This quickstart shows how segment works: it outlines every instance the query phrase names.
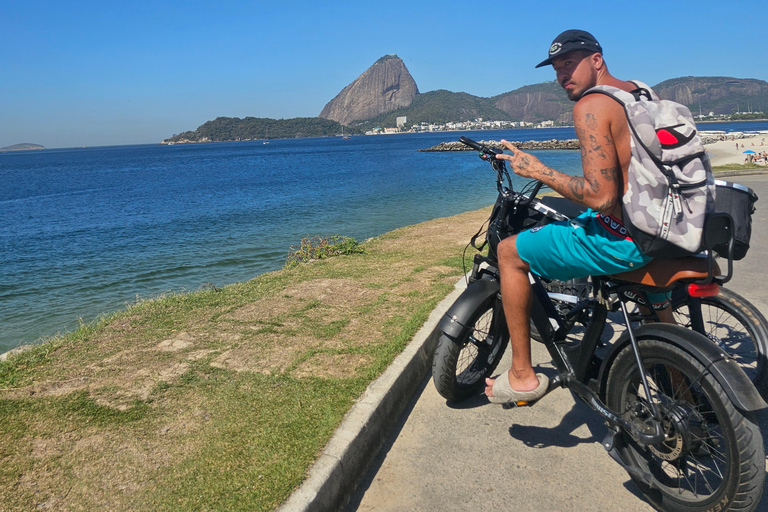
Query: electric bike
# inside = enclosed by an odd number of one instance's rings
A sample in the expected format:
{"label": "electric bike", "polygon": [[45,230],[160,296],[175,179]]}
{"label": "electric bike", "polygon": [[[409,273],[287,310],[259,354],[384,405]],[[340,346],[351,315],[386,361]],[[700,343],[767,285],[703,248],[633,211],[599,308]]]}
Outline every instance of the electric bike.
{"label": "electric bike", "polygon": [[[740,365],[716,343],[686,327],[656,322],[633,322],[631,305],[652,290],[666,290],[685,284],[693,297],[713,296],[732,273],[732,258],[727,255],[728,273],[722,276],[714,258],[712,247],[733,247],[732,220],[728,215],[711,215],[705,227],[705,245],[710,249],[706,258],[659,259],[638,270],[614,276],[590,276],[588,290],[566,307],[549,293],[541,277],[531,274],[532,290],[531,320],[551,357],[558,374],[551,379],[547,393],[562,387],[570,390],[605,420],[609,430],[602,444],[614,460],[623,466],[651,504],[663,510],[686,511],[727,510],[754,510],[761,497],[765,476],[764,446],[753,412],[767,406]],[[477,151],[495,169],[498,195],[486,232],[487,254],[476,254],[466,290],[447,311],[439,326],[442,331],[433,360],[433,381],[439,393],[448,400],[461,400],[482,392],[485,378],[493,374],[510,339],[501,301],[496,248],[500,240],[536,225],[568,218],[536,198],[542,184],[538,182],[515,192],[504,161],[495,157],[501,152],[463,137],[459,140]],[[607,342],[603,336],[609,313],[621,312],[626,328],[618,339]],[[521,402],[504,407],[531,406],[536,402]]]}

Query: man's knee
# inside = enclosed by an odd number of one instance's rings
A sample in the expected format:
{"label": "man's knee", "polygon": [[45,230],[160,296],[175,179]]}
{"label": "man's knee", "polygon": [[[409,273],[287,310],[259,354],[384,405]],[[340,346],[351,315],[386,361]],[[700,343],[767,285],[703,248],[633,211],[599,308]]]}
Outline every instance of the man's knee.
{"label": "man's knee", "polygon": [[517,248],[517,236],[511,236],[501,241],[497,247],[497,255],[499,262],[500,269],[502,268],[507,269],[518,268],[527,272],[528,270],[528,265],[519,255]]}

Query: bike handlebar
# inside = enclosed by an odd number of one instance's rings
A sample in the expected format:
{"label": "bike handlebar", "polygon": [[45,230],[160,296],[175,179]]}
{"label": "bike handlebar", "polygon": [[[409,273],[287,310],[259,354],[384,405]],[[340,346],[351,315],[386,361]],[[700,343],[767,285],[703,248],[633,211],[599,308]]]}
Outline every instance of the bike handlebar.
{"label": "bike handlebar", "polygon": [[486,146],[464,136],[461,136],[459,140],[462,143],[486,155],[494,157],[497,155],[502,153],[504,151],[497,150]]}
{"label": "bike handlebar", "polygon": [[[481,153],[481,158],[488,160],[491,160],[492,165],[496,163],[493,168],[499,171],[504,168],[504,161],[496,158],[496,156],[503,153],[503,151],[488,147],[464,136],[461,136],[459,140],[460,142]],[[518,196],[522,197],[518,204],[522,207],[528,207],[534,199],[543,185],[541,181],[536,180],[536,184],[530,196],[525,196],[522,194],[518,194]],[[500,165],[499,169],[496,168],[499,163]]]}

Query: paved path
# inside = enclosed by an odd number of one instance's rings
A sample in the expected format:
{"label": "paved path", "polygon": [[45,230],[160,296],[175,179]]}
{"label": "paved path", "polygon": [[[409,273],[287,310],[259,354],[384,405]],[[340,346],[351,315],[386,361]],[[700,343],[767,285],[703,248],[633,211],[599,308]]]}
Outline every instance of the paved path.
{"label": "paved path", "polygon": [[[625,472],[609,457],[600,444],[606,430],[599,417],[565,390],[554,391],[534,407],[507,411],[479,397],[452,409],[437,393],[431,381],[426,379],[347,507],[347,511],[414,511],[513,510],[517,512],[551,510],[564,511],[651,510]],[[725,178],[752,187],[762,199],[754,216],[752,244],[749,256],[736,264],[735,276],[728,287],[745,296],[768,315],[768,285],[764,263],[768,250],[768,176],[742,176]],[[534,343],[534,363],[548,373],[548,354],[542,345]],[[759,419],[764,432],[768,432],[768,414],[761,412]],[[757,510],[768,511],[768,495]],[[499,368],[509,367],[508,356]]]}

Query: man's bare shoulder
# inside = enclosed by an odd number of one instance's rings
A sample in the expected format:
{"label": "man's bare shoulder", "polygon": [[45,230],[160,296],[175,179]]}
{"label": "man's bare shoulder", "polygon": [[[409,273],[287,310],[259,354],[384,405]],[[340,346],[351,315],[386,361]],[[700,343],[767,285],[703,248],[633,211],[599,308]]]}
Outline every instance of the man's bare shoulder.
{"label": "man's bare shoulder", "polygon": [[589,94],[581,97],[578,102],[574,105],[573,116],[576,125],[588,119],[594,119],[599,122],[611,123],[613,120],[624,119],[624,109],[616,100],[604,94]]}
{"label": "man's bare shoulder", "polygon": [[615,106],[620,106],[617,101],[605,94],[597,93],[583,95],[574,106],[574,114],[578,112],[586,112],[609,109]]}

